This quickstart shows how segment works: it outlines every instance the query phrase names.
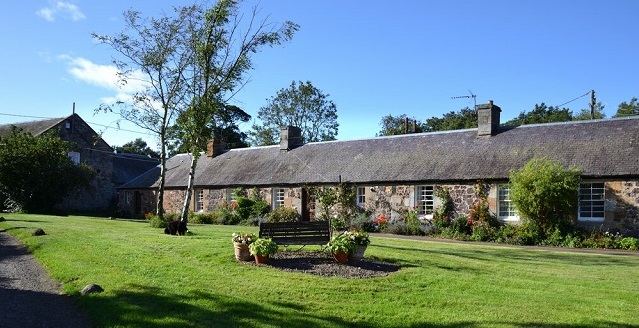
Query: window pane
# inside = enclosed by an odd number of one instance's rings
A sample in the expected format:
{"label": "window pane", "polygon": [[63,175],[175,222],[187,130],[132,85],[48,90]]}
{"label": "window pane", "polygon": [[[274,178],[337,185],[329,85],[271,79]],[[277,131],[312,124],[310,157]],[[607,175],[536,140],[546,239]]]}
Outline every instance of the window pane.
{"label": "window pane", "polygon": [[603,220],[605,215],[604,211],[605,199],[605,192],[604,183],[581,183],[579,190],[579,218],[598,219]]}

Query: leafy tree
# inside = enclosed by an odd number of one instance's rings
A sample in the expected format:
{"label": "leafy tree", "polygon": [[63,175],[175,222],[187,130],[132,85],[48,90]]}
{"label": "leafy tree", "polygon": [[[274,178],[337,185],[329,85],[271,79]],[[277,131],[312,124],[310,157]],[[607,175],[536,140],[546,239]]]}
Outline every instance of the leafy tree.
{"label": "leafy tree", "polygon": [[21,132],[14,127],[10,135],[0,139],[0,191],[14,208],[29,212],[49,213],[72,191],[78,188],[87,187],[94,174],[91,168],[84,164],[76,165],[68,158],[69,144],[52,134],[46,134],[35,137],[30,134]]}
{"label": "leafy tree", "polygon": [[[237,107],[226,105],[227,101],[236,92],[236,88],[244,83],[244,74],[252,68],[251,56],[265,46],[277,45],[291,39],[298,26],[288,21],[277,30],[265,20],[256,24],[257,8],[254,9],[247,26],[242,26],[243,15],[237,12],[238,1],[218,1],[213,8],[205,10],[203,17],[193,17],[190,26],[190,37],[186,40],[193,45],[194,60],[190,66],[193,73],[190,88],[191,103],[181,115],[180,120],[181,141],[191,155],[191,163],[186,193],[181,218],[184,222],[187,218],[199,152],[204,149],[203,145],[210,138],[213,128],[222,131],[230,124],[234,124],[233,118],[248,121],[250,116]],[[239,33],[243,28],[247,29]]]}
{"label": "leafy tree", "polygon": [[121,153],[128,153],[135,154],[144,155],[148,156],[152,158],[158,158],[160,157],[159,153],[155,151],[148,147],[146,142],[140,138],[136,138],[136,139],[125,144],[121,146],[116,147],[116,152]]}
{"label": "leafy tree", "polygon": [[456,112],[452,111],[448,113],[444,114],[442,118],[430,117],[432,118],[427,119],[423,125],[424,132],[444,131],[471,128],[476,128],[478,125],[477,111],[467,107]]}
{"label": "leafy tree", "polygon": [[564,169],[559,162],[543,158],[533,158],[520,169],[510,171],[511,199],[517,210],[526,222],[540,228],[546,233],[550,233],[556,229],[565,230],[566,226],[572,222],[576,211],[578,190],[581,172],[577,169]]}
{"label": "leafy tree", "polygon": [[605,106],[600,102],[599,102],[595,104],[594,113],[594,118],[591,118],[591,111],[588,107],[587,109],[582,109],[577,115],[573,116],[572,120],[576,121],[580,120],[601,119],[605,118],[604,108]]}
{"label": "leafy tree", "polygon": [[287,21],[280,30],[271,30],[274,25],[256,21],[257,9],[254,9],[245,29],[240,24],[244,15],[237,13],[238,0],[218,1],[213,8],[206,8],[198,4],[182,7],[175,7],[173,14],[164,14],[158,18],[142,18],[140,12],[132,10],[125,12],[125,31],[112,36],[93,34],[96,39],[114,49],[123,59],[113,59],[119,71],[120,80],[124,84],[135,82],[141,84],[142,89],[134,93],[131,100],[117,102],[114,106],[102,105],[101,110],[112,111],[115,106],[119,107],[121,117],[157,135],[161,146],[160,153],[161,168],[156,213],[161,217],[164,213],[163,203],[166,168],[167,147],[170,129],[178,115],[185,115],[182,122],[185,133],[182,141],[192,153],[196,153],[202,139],[209,139],[205,134],[215,112],[233,95],[237,87],[243,83],[243,73],[251,68],[250,54],[257,52],[262,45],[271,45],[290,38],[299,26]]}
{"label": "leafy tree", "polygon": [[112,36],[92,34],[98,41],[109,46],[122,56],[114,59],[114,63],[118,69],[121,84],[137,83],[141,85],[141,89],[135,92],[129,101],[120,100],[113,105],[103,104],[99,110],[112,111],[117,107],[122,118],[158,136],[160,147],[160,162],[161,170],[157,200],[156,215],[162,218],[164,214],[163,204],[166,167],[168,129],[172,124],[179,109],[185,107],[188,89],[187,69],[193,58],[193,51],[190,43],[189,28],[190,18],[198,14],[199,7],[195,6],[175,7],[173,17],[166,14],[159,18],[142,19],[140,12],[133,10],[126,11],[124,15],[125,29],[121,32]]}
{"label": "leafy tree", "polygon": [[[248,147],[248,135],[240,130],[238,124],[241,122],[247,123],[252,117],[240,108],[233,105],[222,105],[219,111],[213,114],[210,122],[205,127],[206,131],[202,133],[204,136],[221,138],[228,149]],[[170,130],[169,134],[172,141],[168,147],[170,156],[180,153],[187,153],[190,151],[184,141],[184,134],[188,132],[184,130],[185,124],[183,123],[186,119],[186,113],[181,113],[178,117],[175,124]],[[201,150],[205,150],[208,139],[200,138],[197,148]]]}
{"label": "leafy tree", "polygon": [[621,117],[639,115],[639,103],[637,98],[633,97],[629,103],[623,102],[619,105],[616,113],[613,117]]}
{"label": "leafy tree", "polygon": [[381,129],[377,136],[386,136],[406,134],[406,133],[411,132],[418,133],[423,132],[422,124],[417,121],[414,117],[409,118],[406,114],[404,114],[397,116],[393,116],[389,114],[389,115],[382,117],[380,123]]}
{"label": "leafy tree", "polygon": [[507,126],[515,126],[529,124],[533,124],[557,122],[564,122],[572,120],[572,112],[567,108],[560,108],[551,106],[547,107],[543,102],[540,104],[535,104],[535,108],[529,112],[521,112],[518,117],[504,123]]}
{"label": "leafy tree", "polygon": [[280,127],[289,125],[299,127],[302,131],[303,142],[311,142],[335,140],[338,131],[337,112],[335,104],[328,99],[329,95],[324,93],[312,85],[310,81],[303,83],[293,81],[289,87],[278,91],[277,95],[268,100],[268,104],[259,110],[258,117],[262,125],[254,124],[250,136],[254,145],[270,145],[275,144],[279,141]]}

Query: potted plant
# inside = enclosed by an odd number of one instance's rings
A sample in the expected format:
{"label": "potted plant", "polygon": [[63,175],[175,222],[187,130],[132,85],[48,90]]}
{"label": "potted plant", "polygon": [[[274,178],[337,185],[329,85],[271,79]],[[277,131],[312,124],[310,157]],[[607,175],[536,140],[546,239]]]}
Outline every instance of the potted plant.
{"label": "potted plant", "polygon": [[343,232],[348,238],[354,242],[355,246],[354,250],[349,254],[351,258],[355,260],[359,260],[363,258],[367,247],[370,243],[370,238],[368,232],[361,230],[354,230]]}
{"label": "potted plant", "polygon": [[259,238],[249,245],[250,254],[254,255],[256,263],[261,264],[259,263],[264,263],[268,262],[269,256],[277,252],[278,250],[278,245],[269,238]]}
{"label": "potted plant", "polygon": [[250,253],[249,249],[249,245],[254,242],[257,238],[254,233],[247,233],[243,232],[235,233],[235,231],[232,235],[232,240],[234,244],[235,254],[236,259],[240,261],[247,261],[254,260]]}
{"label": "potted plant", "polygon": [[336,236],[333,236],[330,241],[326,246],[328,250],[332,253],[334,258],[336,262],[340,263],[344,263],[348,261],[348,257],[351,252],[355,249],[355,243],[347,235],[342,233]]}

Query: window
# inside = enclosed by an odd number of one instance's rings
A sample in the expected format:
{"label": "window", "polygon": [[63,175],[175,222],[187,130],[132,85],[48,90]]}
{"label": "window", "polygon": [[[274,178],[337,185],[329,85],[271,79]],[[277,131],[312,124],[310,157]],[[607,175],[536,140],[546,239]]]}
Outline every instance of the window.
{"label": "window", "polygon": [[196,189],[195,192],[195,212],[203,212],[204,210],[204,190],[202,189]]}
{"label": "window", "polygon": [[434,207],[434,186],[418,186],[416,189],[416,200],[415,202],[417,211],[419,215],[432,215]]}
{"label": "window", "polygon": [[125,200],[125,204],[128,205],[132,204],[131,203],[132,195],[131,196],[131,191],[125,191],[124,196]]}
{"label": "window", "polygon": [[226,189],[226,198],[228,202],[232,202],[236,200],[235,198],[235,194],[234,189]]}
{"label": "window", "polygon": [[357,187],[356,205],[360,207],[364,207],[366,202],[365,189],[365,187]]}
{"label": "window", "polygon": [[604,183],[581,183],[579,191],[579,221],[592,221],[599,222],[604,221],[604,214],[605,192]]}
{"label": "window", "polygon": [[279,207],[283,207],[284,205],[285,189],[283,188],[273,188],[273,200],[272,205],[273,209],[275,209]]}
{"label": "window", "polygon": [[78,152],[68,152],[68,156],[71,161],[75,164],[79,164],[80,162],[80,153]]}
{"label": "window", "polygon": [[511,190],[509,184],[502,184],[498,186],[498,218],[505,221],[518,221],[519,219],[518,214],[515,209],[514,205],[510,198],[510,192]]}

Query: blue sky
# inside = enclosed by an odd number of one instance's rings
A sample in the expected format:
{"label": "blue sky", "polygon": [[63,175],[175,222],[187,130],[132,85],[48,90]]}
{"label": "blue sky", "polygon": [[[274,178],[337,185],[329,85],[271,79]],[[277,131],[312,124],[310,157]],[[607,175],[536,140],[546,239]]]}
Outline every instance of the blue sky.
{"label": "blue sky", "polygon": [[[409,115],[421,120],[473,105],[472,98],[450,98],[475,94],[479,104],[491,99],[502,108],[502,122],[534,108],[534,104],[561,105],[594,89],[608,117],[613,116],[619,103],[639,96],[639,31],[636,24],[639,1],[629,0],[585,1],[526,0],[514,1],[422,1],[330,0],[316,1],[282,0],[248,0],[241,5],[247,10],[258,3],[263,15],[269,14],[272,22],[294,21],[302,27],[289,44],[265,49],[254,57],[255,69],[250,72],[250,81],[232,101],[256,118],[258,109],[279,90],[288,86],[293,80],[310,81],[336,104],[339,117],[339,140],[373,137],[380,130],[379,121],[385,115]],[[131,124],[123,123],[117,128],[117,114],[93,114],[100,104],[122,92],[113,85],[112,49],[92,41],[91,33],[113,34],[124,29],[122,13],[131,7],[151,17],[171,10],[171,6],[188,5],[193,1],[152,1],[33,0],[21,2],[3,1],[0,5],[0,73],[1,124],[32,120],[36,117],[63,117],[71,114],[74,101],[78,113],[98,131],[111,146],[121,145],[140,136],[154,147],[156,139]],[[588,107],[587,96],[564,105],[575,112]],[[247,131],[250,123],[241,127]]]}

